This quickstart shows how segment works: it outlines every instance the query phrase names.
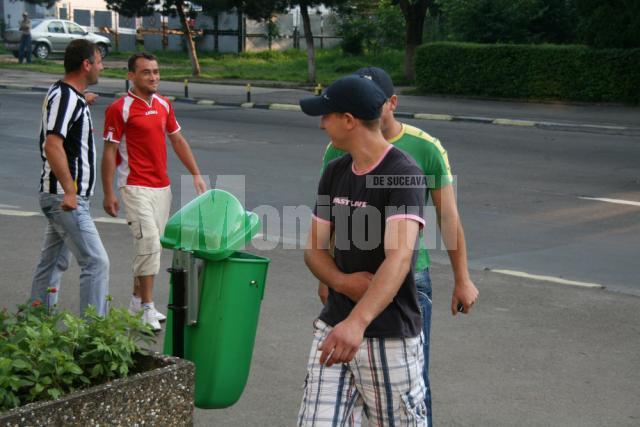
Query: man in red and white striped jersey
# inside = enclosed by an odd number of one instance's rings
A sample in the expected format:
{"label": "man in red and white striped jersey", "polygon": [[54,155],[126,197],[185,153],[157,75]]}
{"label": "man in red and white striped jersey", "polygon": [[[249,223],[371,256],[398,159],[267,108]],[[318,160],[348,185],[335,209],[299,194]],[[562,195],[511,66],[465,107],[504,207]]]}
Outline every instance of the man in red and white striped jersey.
{"label": "man in red and white striped jersey", "polygon": [[160,77],[158,62],[155,56],[142,52],[130,56],[128,63],[128,78],[134,85],[127,95],[117,100],[109,106],[105,114],[104,137],[105,142],[102,164],[102,176],[104,192],[104,209],[110,216],[117,216],[119,208],[118,200],[114,191],[113,178],[117,170],[117,184],[125,209],[127,220],[134,238],[135,257],[133,263],[134,287],[129,309],[132,314],[144,310],[142,320],[156,330],[160,330],[160,322],[166,317],[155,309],[152,296],[154,278],[160,267],[160,236],[168,220],[171,202],[170,181],[167,172],[167,158],[166,139],[167,135],[176,154],[192,176],[197,194],[203,193],[207,187],[201,175],[189,145],[183,136],[170,101],[157,93]]}

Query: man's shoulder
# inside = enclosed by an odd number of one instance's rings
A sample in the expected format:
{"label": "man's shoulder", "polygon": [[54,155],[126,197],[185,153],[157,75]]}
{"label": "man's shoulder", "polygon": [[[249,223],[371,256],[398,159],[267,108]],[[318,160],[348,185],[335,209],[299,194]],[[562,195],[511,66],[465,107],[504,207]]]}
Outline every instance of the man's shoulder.
{"label": "man's shoulder", "polygon": [[123,96],[122,96],[113,101],[108,107],[109,108],[115,107],[118,108],[122,108],[127,98],[130,98],[129,95],[125,95]]}
{"label": "man's shoulder", "polygon": [[386,173],[395,174],[414,174],[412,173],[422,174],[422,171],[416,163],[415,159],[410,155],[404,151],[394,146],[389,152],[385,159],[386,160],[384,168]]}
{"label": "man's shoulder", "polygon": [[158,101],[167,111],[167,113],[170,109],[171,105],[171,101],[169,98],[158,93],[155,93],[153,96],[154,100]]}
{"label": "man's shoulder", "polygon": [[334,173],[334,171],[341,171],[350,166],[352,160],[351,155],[347,153],[344,153],[339,156],[331,159],[326,163],[325,172]]}
{"label": "man's shoulder", "polygon": [[417,127],[404,123],[403,124],[403,133],[398,141],[399,143],[403,142],[417,144],[424,144],[425,147],[436,146],[441,146],[439,139],[431,135],[425,131]]}

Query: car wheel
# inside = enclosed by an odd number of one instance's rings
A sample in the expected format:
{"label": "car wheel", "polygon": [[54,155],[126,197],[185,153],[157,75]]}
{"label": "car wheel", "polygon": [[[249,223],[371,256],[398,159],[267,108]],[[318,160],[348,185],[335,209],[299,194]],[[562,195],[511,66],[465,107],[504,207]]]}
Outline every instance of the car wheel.
{"label": "car wheel", "polygon": [[19,58],[19,51],[15,50],[13,50],[12,53],[15,58]]}
{"label": "car wheel", "polygon": [[97,43],[97,48],[99,51],[103,59],[104,58],[108,55],[108,48],[105,44],[99,43],[98,45]]}
{"label": "car wheel", "polygon": [[42,43],[38,43],[35,48],[34,51],[35,56],[39,59],[43,60],[47,58],[48,57],[50,53],[50,49],[46,44]]}

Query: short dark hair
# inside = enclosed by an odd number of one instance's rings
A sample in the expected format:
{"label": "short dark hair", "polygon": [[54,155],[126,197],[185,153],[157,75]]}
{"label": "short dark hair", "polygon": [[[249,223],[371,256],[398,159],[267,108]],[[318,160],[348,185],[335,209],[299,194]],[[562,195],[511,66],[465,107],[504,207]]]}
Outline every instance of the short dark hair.
{"label": "short dark hair", "polygon": [[94,63],[97,50],[96,44],[84,39],[76,39],[69,43],[69,44],[65,50],[64,63],[65,73],[68,73],[80,70],[84,60],[89,60],[90,63]]}
{"label": "short dark hair", "polygon": [[157,57],[155,55],[145,52],[137,52],[129,57],[128,62],[128,71],[133,72],[135,72],[136,61],[140,58],[143,58],[152,61],[157,61]]}
{"label": "short dark hair", "polygon": [[380,120],[378,117],[377,119],[367,120],[362,119],[358,119],[362,124],[364,127],[371,131],[374,131],[380,128]]}

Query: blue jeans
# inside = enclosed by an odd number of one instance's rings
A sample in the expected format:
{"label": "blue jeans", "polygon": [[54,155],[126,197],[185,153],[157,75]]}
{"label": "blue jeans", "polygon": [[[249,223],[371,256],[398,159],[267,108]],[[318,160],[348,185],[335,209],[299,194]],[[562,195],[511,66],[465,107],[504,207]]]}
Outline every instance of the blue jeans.
{"label": "blue jeans", "polygon": [[428,425],[432,427],[432,415],[431,392],[428,373],[429,367],[429,346],[432,306],[432,286],[430,278],[429,268],[419,271],[414,274],[414,278],[418,294],[419,303],[422,314],[424,341],[423,349],[424,355],[424,361],[423,376],[426,389],[425,398],[425,402],[428,413]]}
{"label": "blue jeans", "polygon": [[88,198],[79,196],[77,207],[74,211],[63,211],[60,206],[64,196],[45,193],[40,193],[40,206],[48,221],[39,261],[33,278],[31,296],[32,300],[39,299],[44,303],[55,304],[57,300],[57,294],[48,295],[47,288],[54,287],[60,290],[60,280],[63,272],[67,269],[71,252],[75,256],[81,269],[80,280],[80,309],[83,314],[88,305],[94,306],[100,315],[106,315],[109,274],[109,259],[94,223],[90,215],[90,203]]}
{"label": "blue jeans", "polygon": [[31,35],[26,35],[22,34],[19,46],[19,51],[18,55],[19,63],[22,63],[26,55],[27,63],[32,63],[31,57],[32,53],[31,39]]}

